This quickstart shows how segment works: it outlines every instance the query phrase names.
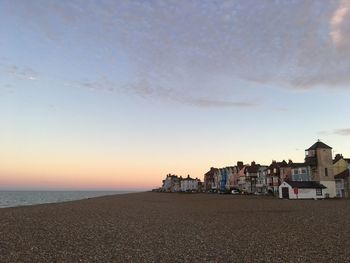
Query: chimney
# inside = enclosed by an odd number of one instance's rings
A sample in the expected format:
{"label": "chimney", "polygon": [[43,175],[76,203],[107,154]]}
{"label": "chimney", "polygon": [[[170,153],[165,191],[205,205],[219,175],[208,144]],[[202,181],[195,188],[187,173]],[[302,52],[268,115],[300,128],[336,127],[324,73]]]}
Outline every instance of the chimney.
{"label": "chimney", "polygon": [[336,162],[343,158],[342,154],[336,154],[336,155],[334,159]]}

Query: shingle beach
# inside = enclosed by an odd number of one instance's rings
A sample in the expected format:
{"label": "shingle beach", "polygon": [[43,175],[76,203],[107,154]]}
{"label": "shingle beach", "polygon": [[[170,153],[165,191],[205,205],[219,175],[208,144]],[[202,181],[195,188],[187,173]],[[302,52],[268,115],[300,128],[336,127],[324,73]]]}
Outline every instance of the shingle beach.
{"label": "shingle beach", "polygon": [[103,197],[63,203],[38,205],[26,207],[0,209],[0,262],[350,262],[350,200],[313,200],[303,201],[281,200],[267,197],[200,194],[175,194],[147,192]]}

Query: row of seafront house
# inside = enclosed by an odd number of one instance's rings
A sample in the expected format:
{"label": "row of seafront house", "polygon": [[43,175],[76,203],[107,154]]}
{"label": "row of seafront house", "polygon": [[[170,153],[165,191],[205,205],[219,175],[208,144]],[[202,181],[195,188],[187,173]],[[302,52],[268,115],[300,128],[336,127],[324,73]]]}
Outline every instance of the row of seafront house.
{"label": "row of seafront house", "polygon": [[168,192],[183,192],[202,191],[203,187],[202,188],[203,185],[201,181],[197,178],[191,178],[188,174],[188,176],[184,178],[181,176],[174,175],[170,174],[169,173],[163,181],[163,184],[161,188],[161,191]]}
{"label": "row of seafront house", "polygon": [[291,160],[278,162],[274,161],[269,165],[261,165],[254,162],[247,164],[239,161],[236,165],[223,168],[211,168],[204,176],[204,180],[203,185],[199,180],[188,177],[184,178],[169,174],[163,182],[162,191],[174,192],[187,191],[227,192],[231,190],[236,189],[246,193],[267,194],[272,194],[277,195],[281,198],[288,198],[292,199],[301,198],[349,197],[350,191],[350,182],[349,178],[350,170],[350,159],[344,158],[341,154],[337,154],[333,160],[332,154],[332,148],[319,140],[305,151],[305,158],[303,163],[296,163]]}
{"label": "row of seafront house", "polygon": [[308,198],[341,197],[349,197],[350,189],[349,177],[350,165],[350,159],[344,158],[341,154],[337,154],[333,160],[332,154],[332,148],[319,140],[309,148],[305,150],[305,158],[303,163],[294,163],[292,160],[279,162],[274,161],[269,165],[261,165],[254,162],[250,164],[243,164],[243,162],[237,162],[237,165],[223,168],[212,168],[204,175],[204,182],[205,190],[223,192],[232,189],[238,189],[243,192],[265,194],[269,193],[277,195],[282,198]]}

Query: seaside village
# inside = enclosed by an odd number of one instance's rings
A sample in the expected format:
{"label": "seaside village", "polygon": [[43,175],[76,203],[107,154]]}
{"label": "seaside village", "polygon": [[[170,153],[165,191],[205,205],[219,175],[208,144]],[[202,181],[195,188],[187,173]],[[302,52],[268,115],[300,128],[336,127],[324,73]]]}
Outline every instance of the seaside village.
{"label": "seaside village", "polygon": [[162,192],[206,192],[224,194],[244,194],[267,195],[273,195],[280,198],[289,199],[312,199],[337,198],[345,198],[349,197],[350,187],[349,177],[350,165],[350,159],[344,157],[340,154],[336,154],[334,158],[332,156],[332,148],[319,140],[305,151],[305,158],[303,163],[296,163],[291,160],[285,161],[277,161],[273,160],[270,165],[263,165],[252,162],[248,164],[238,161],[236,165],[222,168],[216,168],[212,167],[204,176],[204,182],[197,178],[185,177],[170,174],[166,175],[161,188],[154,190]]}

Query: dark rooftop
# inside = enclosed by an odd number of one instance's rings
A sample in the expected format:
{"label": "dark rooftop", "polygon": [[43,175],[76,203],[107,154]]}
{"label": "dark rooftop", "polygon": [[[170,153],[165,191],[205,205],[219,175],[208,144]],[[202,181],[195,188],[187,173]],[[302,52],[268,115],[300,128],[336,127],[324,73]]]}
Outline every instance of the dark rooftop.
{"label": "dark rooftop", "polygon": [[319,188],[323,189],[327,188],[323,185],[315,181],[284,181],[287,183],[294,188],[294,187],[299,188]]}
{"label": "dark rooftop", "polygon": [[331,149],[333,148],[329,146],[319,140],[309,148],[305,150],[309,150],[324,149]]}

